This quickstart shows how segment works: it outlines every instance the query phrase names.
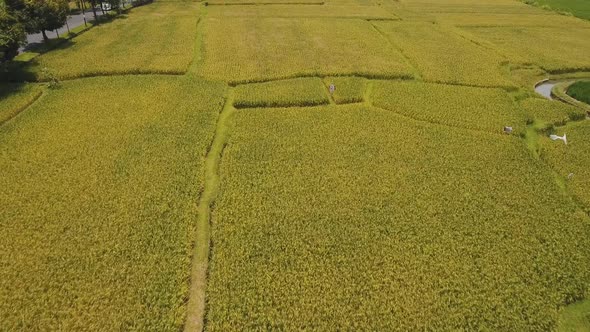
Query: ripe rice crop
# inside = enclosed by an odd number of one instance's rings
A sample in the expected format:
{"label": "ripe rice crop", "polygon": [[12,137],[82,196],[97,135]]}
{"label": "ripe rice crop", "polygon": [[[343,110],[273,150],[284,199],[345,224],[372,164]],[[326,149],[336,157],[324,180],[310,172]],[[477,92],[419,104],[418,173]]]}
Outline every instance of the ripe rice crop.
{"label": "ripe rice crop", "polygon": [[[555,169],[559,176],[564,178],[567,187],[584,207],[589,214],[590,212],[590,121],[581,121],[583,122],[572,123],[555,131],[557,135],[567,134],[568,145],[564,145],[562,141],[552,141],[548,138],[542,139],[542,157]],[[567,179],[571,173],[571,178]]]}
{"label": "ripe rice crop", "polygon": [[214,133],[217,117],[223,102],[224,85],[185,78],[160,76],[94,78],[65,82],[56,90],[51,90],[29,109],[0,127],[0,202],[0,231],[2,238],[0,245],[0,330],[13,331],[63,330],[68,331],[179,331],[184,323],[198,197],[203,185],[203,160]]}
{"label": "ripe rice crop", "polygon": [[255,107],[310,106],[330,103],[326,88],[320,78],[298,78],[289,80],[260,83],[237,86],[234,91],[234,106],[238,108]]}
{"label": "ripe rice crop", "polygon": [[529,27],[474,27],[467,30],[479,38],[493,43],[497,49],[508,56],[512,62],[530,64],[535,64],[550,72],[557,73],[577,70],[582,71],[590,71],[590,42],[590,29],[572,27],[567,29],[559,28]]}
{"label": "ripe rice crop", "polygon": [[556,125],[562,125],[571,120],[580,120],[586,118],[586,113],[580,108],[557,101],[553,101],[539,98],[528,98],[519,102],[520,104],[525,111],[530,122],[535,120]]}
{"label": "ripe rice crop", "polygon": [[590,219],[560,194],[549,170],[535,161],[520,138],[450,128],[407,119],[391,112],[355,105],[306,108],[239,110],[234,118],[235,126],[221,162],[222,185],[212,224],[213,247],[208,290],[207,331],[272,330],[357,330],[386,331],[457,330],[536,331],[554,329],[560,306],[582,298],[590,280]]}
{"label": "ripe rice crop", "polygon": [[254,5],[232,6],[213,6],[208,9],[208,15],[219,17],[255,17],[259,18],[264,17],[277,17],[288,18],[292,17],[309,18],[327,17],[336,18],[351,18],[374,19],[387,19],[389,20],[398,19],[392,12],[381,6],[327,4],[329,5],[315,6],[285,5],[268,5],[264,6]]}
{"label": "ripe rice crop", "polygon": [[479,46],[454,33],[449,29],[444,29],[430,23],[416,23],[376,22],[376,27],[387,35],[402,51],[418,69],[425,80],[434,82],[457,83],[481,86],[507,86],[512,84],[501,74],[501,63],[505,61],[501,56],[488,49]]}
{"label": "ripe rice crop", "polygon": [[504,126],[512,126],[516,134],[524,132],[526,121],[526,114],[520,110],[504,90],[491,88],[479,88],[426,83],[379,81],[374,84],[372,97],[374,105],[415,119],[457,127],[498,133],[502,133]]}
{"label": "ripe rice crop", "polygon": [[49,52],[37,58],[36,68],[50,68],[61,79],[103,75],[139,73],[151,73],[182,74],[186,72],[193,58],[198,14],[197,5],[189,2],[158,2],[133,9],[124,19],[116,19],[110,23],[95,27],[89,31],[71,40],[71,44],[66,44],[66,47]]}
{"label": "ripe rice crop", "polygon": [[42,87],[38,85],[28,84],[24,85],[8,84],[0,85],[0,125],[12,118],[31,104],[42,94]]}
{"label": "ripe rice crop", "polygon": [[335,90],[332,96],[336,104],[356,103],[364,101],[364,96],[366,88],[367,82],[366,78],[356,77],[327,77],[323,79],[327,88],[333,83],[335,87]]}
{"label": "ripe rice crop", "polygon": [[485,27],[517,27],[521,26],[538,27],[549,27],[560,28],[564,26],[572,27],[573,26],[582,28],[590,26],[588,23],[582,20],[566,16],[555,14],[547,12],[536,14],[521,14],[517,13],[509,14],[500,14],[478,13],[467,15],[463,13],[439,13],[435,14],[436,20],[442,23],[458,26]]}
{"label": "ripe rice crop", "polygon": [[296,5],[294,4],[303,5],[321,5],[326,2],[323,0],[208,0],[204,3],[214,5],[252,5],[252,4],[256,5],[279,4],[291,4]]}
{"label": "ripe rice crop", "polygon": [[395,49],[366,21],[353,19],[328,19],[238,18],[229,20],[210,17],[204,22],[204,58],[199,71],[205,77],[237,83],[245,83],[273,79],[291,78],[299,76],[340,76],[344,75],[378,77],[404,78],[411,77],[412,69],[405,61],[402,55]]}
{"label": "ripe rice crop", "polygon": [[403,7],[419,13],[462,13],[468,15],[476,13],[491,13],[514,14],[541,14],[545,13],[542,9],[536,8],[516,1],[506,0],[447,0],[443,1],[437,0],[409,0],[403,2]]}

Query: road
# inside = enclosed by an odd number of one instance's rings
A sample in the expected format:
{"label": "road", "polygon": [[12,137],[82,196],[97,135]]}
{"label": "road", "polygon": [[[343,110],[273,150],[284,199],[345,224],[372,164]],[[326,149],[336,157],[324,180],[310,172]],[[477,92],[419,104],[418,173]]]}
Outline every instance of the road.
{"label": "road", "polygon": [[[27,49],[36,44],[43,42],[43,38],[41,32],[36,34],[31,34],[27,35],[27,45],[19,50],[22,52]],[[84,18],[81,13],[74,15],[70,15],[67,21],[70,29],[77,27],[84,24]],[[94,17],[91,10],[86,12],[85,16],[89,23]],[[58,29],[59,36],[61,36],[67,32],[67,27],[65,24],[62,28]],[[49,38],[57,38],[55,31],[47,31],[46,33]],[[98,16],[102,15],[102,11],[97,8],[96,12]]]}

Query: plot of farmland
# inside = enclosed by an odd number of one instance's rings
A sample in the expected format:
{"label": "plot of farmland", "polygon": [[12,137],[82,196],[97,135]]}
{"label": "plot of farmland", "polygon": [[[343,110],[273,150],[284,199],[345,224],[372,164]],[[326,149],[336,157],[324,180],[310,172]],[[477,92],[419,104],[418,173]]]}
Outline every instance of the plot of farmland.
{"label": "plot of farmland", "polygon": [[576,123],[557,130],[558,135],[566,134],[568,139],[567,146],[560,141],[554,142],[547,139],[543,139],[543,156],[557,171],[560,176],[567,178],[571,173],[571,178],[566,181],[568,189],[572,191],[577,199],[584,205],[587,211],[590,211],[590,181],[588,180],[590,176],[590,142],[588,138],[590,137],[590,122],[586,121],[581,123]]}
{"label": "plot of farmland", "polygon": [[40,86],[25,84],[8,84],[4,85],[0,85],[0,125],[15,116],[20,112],[25,109],[40,96],[43,90]]}
{"label": "plot of farmland", "polygon": [[[191,249],[193,239],[196,199],[203,185],[202,166],[207,147],[211,140],[222,101],[223,85],[170,77],[147,76],[143,77],[95,78],[65,83],[62,88],[51,92],[31,108],[0,128],[0,201],[0,228],[2,233],[0,263],[0,328],[7,330],[171,330],[178,329],[184,324]],[[86,108],[84,103],[69,104],[80,95],[97,99],[92,108]]]}
{"label": "plot of farmland", "polygon": [[199,71],[203,75],[210,78],[242,83],[256,81],[304,76],[356,75],[361,76],[396,78],[412,76],[412,68],[398,51],[366,21],[360,20],[325,19],[254,19],[238,18],[227,20],[216,18],[208,18],[204,24],[204,60]]}
{"label": "plot of farmland", "polygon": [[577,107],[570,105],[561,102],[538,98],[528,98],[520,102],[520,104],[527,114],[527,118],[531,121],[535,120],[552,124],[561,125],[565,124],[570,120],[580,120],[585,118],[586,114],[584,111]]}
{"label": "plot of farmland", "polygon": [[384,81],[377,81],[373,90],[374,105],[403,115],[414,119],[466,129],[480,130],[495,133],[501,133],[504,126],[512,126],[518,132],[523,132],[526,122],[525,113],[520,110],[505,91],[498,89],[467,87],[425,83],[404,83]]}
{"label": "plot of farmland", "polygon": [[[55,40],[0,66],[0,331],[424,331],[565,332],[590,330],[590,129],[586,106],[568,96],[587,97],[574,81],[590,79],[590,22],[516,0],[156,0],[122,11],[110,10],[109,18],[71,39]],[[18,25],[4,24],[14,16],[29,28],[37,22],[8,5],[0,7],[0,59],[10,55],[6,29],[20,30]],[[541,81],[543,89],[558,81],[551,101],[536,92]],[[550,134],[567,135],[568,144],[550,138]],[[571,6],[577,0],[545,0]]]}
{"label": "plot of farmland", "polygon": [[481,47],[454,33],[449,29],[445,30],[430,23],[421,23],[415,24],[401,23],[401,24],[387,22],[375,24],[377,28],[384,32],[402,51],[418,69],[425,80],[436,82],[455,83],[482,86],[506,86],[511,84],[501,73],[501,63],[505,61],[500,55]]}
{"label": "plot of farmland", "polygon": [[551,14],[539,8],[528,6],[521,2],[509,0],[446,0],[442,1],[438,0],[409,0],[404,2],[404,8],[411,10],[419,14],[430,13],[462,13],[466,15],[471,15],[475,13],[493,13],[497,14],[501,13],[506,14],[510,13],[515,14],[538,14],[540,13]]}
{"label": "plot of farmland", "polygon": [[320,78],[300,78],[289,80],[260,83],[238,86],[235,90],[235,95],[234,106],[241,108],[251,107],[304,106],[310,106],[330,103],[326,88]]}
{"label": "plot of farmland", "polygon": [[547,27],[560,28],[566,26],[569,28],[575,27],[584,29],[588,27],[588,23],[582,20],[566,16],[556,15],[549,15],[545,12],[533,14],[518,14],[520,13],[504,14],[474,13],[469,15],[462,13],[439,13],[433,14],[438,22],[459,26],[486,27]]}
{"label": "plot of farmland", "polygon": [[[222,188],[213,223],[213,251],[208,292],[208,329],[212,331],[274,329],[297,330],[450,330],[465,327],[475,330],[541,330],[553,328],[558,312],[557,305],[579,297],[589,276],[586,264],[589,258],[589,219],[564,197],[554,195],[556,188],[547,169],[534,163],[523,142],[515,137],[452,130],[441,126],[417,123],[389,112],[356,106],[332,106],[319,108],[246,110],[237,112],[233,133],[221,164]],[[541,271],[560,271],[559,275]]]}
{"label": "plot of farmland", "polygon": [[233,17],[283,17],[287,18],[292,17],[311,18],[315,17],[348,18],[379,19],[398,19],[392,11],[380,6],[352,5],[342,5],[337,3],[328,5],[316,6],[284,5],[268,5],[264,6],[254,5],[232,6],[214,6],[209,9],[209,14],[213,16],[225,17],[229,19]]}
{"label": "plot of farmland", "polygon": [[149,6],[145,6],[133,9],[129,15],[124,18],[117,19],[112,23],[103,25],[81,35],[60,49],[50,52],[39,58],[38,68],[50,68],[59,78],[72,78],[90,76],[114,74],[161,73],[183,74],[193,59],[194,42],[196,38],[196,26],[198,18],[197,5],[190,3],[159,2]]}
{"label": "plot of farmland", "polygon": [[583,29],[573,29],[530,27],[479,27],[468,30],[481,39],[493,43],[498,50],[505,53],[514,63],[529,63],[537,65],[550,72],[585,71],[590,71],[590,42],[590,27]]}

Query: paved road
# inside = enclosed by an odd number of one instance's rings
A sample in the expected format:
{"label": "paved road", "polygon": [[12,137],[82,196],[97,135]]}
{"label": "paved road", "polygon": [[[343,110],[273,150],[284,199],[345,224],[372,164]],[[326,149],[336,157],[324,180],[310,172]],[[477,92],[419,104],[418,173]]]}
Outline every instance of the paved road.
{"label": "paved road", "polygon": [[[27,49],[33,45],[43,42],[43,38],[41,32],[36,34],[31,34],[27,35],[27,45],[19,50],[22,51]],[[84,24],[84,18],[82,14],[78,14],[69,16],[68,21],[69,28],[72,29],[79,26]],[[91,10],[86,12],[85,16],[87,21],[90,22],[94,17]],[[67,27],[65,25],[61,28],[57,30],[60,36],[67,33]],[[46,33],[49,38],[57,38],[55,31],[47,31]],[[97,8],[96,12],[98,16],[102,15],[102,11]]]}

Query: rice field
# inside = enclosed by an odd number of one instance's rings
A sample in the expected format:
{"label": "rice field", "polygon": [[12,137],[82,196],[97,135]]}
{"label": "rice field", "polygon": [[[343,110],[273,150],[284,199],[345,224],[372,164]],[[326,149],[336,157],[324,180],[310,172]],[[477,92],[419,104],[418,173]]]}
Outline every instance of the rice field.
{"label": "rice field", "polygon": [[43,92],[42,87],[30,84],[4,84],[0,86],[0,125],[14,117],[29,106],[40,97]]}
{"label": "rice field", "polygon": [[331,96],[336,104],[342,104],[364,102],[366,92],[368,88],[367,79],[360,77],[324,77],[324,83],[328,89],[332,86],[335,88]]}
{"label": "rice field", "polygon": [[[557,73],[575,71],[590,71],[590,59],[587,55],[590,50],[590,43],[585,42],[590,38],[590,28],[568,29],[549,27],[475,27],[466,29],[482,40],[490,42],[501,52],[505,53],[514,63],[534,64],[551,73]],[[566,53],[568,57],[562,56]]]}
{"label": "rice field", "polygon": [[403,54],[416,66],[425,81],[480,86],[507,86],[511,85],[510,81],[504,76],[501,66],[506,60],[499,55],[472,42],[455,33],[450,29],[444,29],[431,23],[418,23],[414,24],[404,23],[398,24],[394,22],[379,22],[374,25],[386,34],[395,45],[399,46]]}
{"label": "rice field", "polygon": [[317,78],[296,78],[298,79],[285,80],[237,86],[234,93],[234,106],[238,108],[267,107],[309,106],[325,104],[329,104],[329,98],[325,87],[321,79]]}
{"label": "rice field", "polygon": [[337,2],[319,6],[284,5],[280,4],[266,5],[262,6],[258,5],[222,6],[211,6],[208,10],[208,14],[216,17],[229,19],[238,17],[245,18],[262,18],[266,17],[279,18],[350,18],[380,20],[394,20],[399,19],[392,10],[381,6],[354,5],[344,5]]}
{"label": "rice field", "polygon": [[[190,2],[157,2],[151,5],[134,8],[129,14],[110,23],[101,25],[75,38],[58,49],[39,57],[35,64],[37,71],[47,67],[57,76],[62,79],[119,74],[138,74],[145,73],[172,74],[182,74],[186,72],[193,59],[194,42],[196,38],[196,30],[199,17],[197,4]],[[46,78],[40,73],[40,79]]]}
{"label": "rice field", "polygon": [[513,126],[515,134],[523,133],[526,126],[526,115],[504,90],[495,88],[486,88],[455,86],[440,84],[408,82],[404,83],[385,81],[378,81],[374,85],[371,97],[375,106],[400,114],[413,119],[469,130],[479,130],[494,133],[502,133],[504,126]]}
{"label": "rice field", "polygon": [[529,122],[539,121],[553,125],[565,125],[568,121],[583,120],[586,116],[586,112],[580,108],[557,101],[553,101],[539,98],[528,98],[520,102],[521,106],[527,114]]}
{"label": "rice field", "polygon": [[207,328],[211,331],[246,330],[453,330],[457,329],[538,331],[554,329],[560,306],[583,297],[588,278],[588,236],[590,221],[566,196],[554,195],[558,189],[547,169],[534,161],[520,138],[480,132],[454,130],[438,125],[414,121],[384,110],[354,105],[308,108],[239,110],[221,165],[222,187],[214,213],[212,237],[213,243],[209,282]]}
{"label": "rice field", "polygon": [[568,139],[567,146],[560,141],[555,142],[545,138],[542,143],[543,152],[542,156],[556,171],[560,177],[564,178],[568,190],[572,192],[575,198],[590,212],[590,184],[588,178],[590,175],[590,170],[588,166],[590,161],[590,143],[588,139],[590,136],[590,121],[570,124],[564,127],[557,128],[554,132],[558,135],[566,134]]}
{"label": "rice field", "polygon": [[[282,79],[303,76],[354,76],[398,78],[408,78],[413,76],[413,69],[399,52],[367,21],[352,19],[304,19],[264,18],[236,18],[225,20],[215,17],[208,17],[203,24],[203,58],[198,73],[210,79],[224,80],[233,83],[248,83],[273,79]],[[353,42],[356,48],[348,48]]]}
{"label": "rice field", "polygon": [[[0,331],[441,331],[589,331],[590,283],[590,129],[584,104],[544,99],[535,92],[535,83],[548,79],[566,82],[556,87],[558,95],[583,94],[583,83],[569,86],[570,81],[590,79],[590,22],[513,0],[209,0],[200,2],[156,0],[86,32],[30,61],[0,65],[0,81],[14,81],[0,87]],[[568,145],[549,137],[567,134]]]}
{"label": "rice field", "polygon": [[[213,136],[218,113],[223,103],[224,85],[174,77],[146,76],[141,77],[92,78],[64,83],[60,90],[51,90],[40,101],[11,121],[0,126],[0,201],[0,228],[3,235],[0,244],[0,329],[9,331],[58,330],[178,330],[183,326],[186,315],[191,249],[195,234],[196,199],[204,185],[203,164],[207,148]],[[94,96],[90,109],[85,102],[71,103],[81,96]]]}

